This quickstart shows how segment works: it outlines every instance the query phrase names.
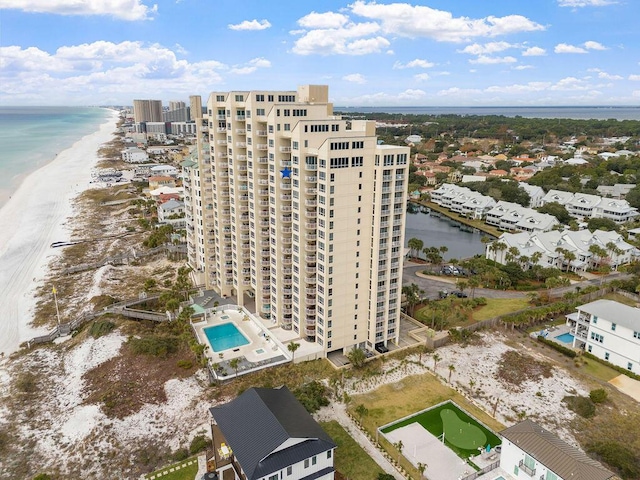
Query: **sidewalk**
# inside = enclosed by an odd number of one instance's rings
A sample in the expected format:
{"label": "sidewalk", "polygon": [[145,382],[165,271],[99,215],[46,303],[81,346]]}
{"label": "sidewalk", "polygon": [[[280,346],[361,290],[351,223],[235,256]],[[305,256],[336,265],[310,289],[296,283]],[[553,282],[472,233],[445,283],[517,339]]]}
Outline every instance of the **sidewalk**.
{"label": "sidewalk", "polygon": [[404,478],[367,437],[354,423],[352,419],[346,414],[346,406],[341,403],[332,402],[329,406],[322,408],[313,415],[319,421],[327,421],[336,420],[349,434],[371,457],[386,473],[393,475],[396,480],[404,480]]}

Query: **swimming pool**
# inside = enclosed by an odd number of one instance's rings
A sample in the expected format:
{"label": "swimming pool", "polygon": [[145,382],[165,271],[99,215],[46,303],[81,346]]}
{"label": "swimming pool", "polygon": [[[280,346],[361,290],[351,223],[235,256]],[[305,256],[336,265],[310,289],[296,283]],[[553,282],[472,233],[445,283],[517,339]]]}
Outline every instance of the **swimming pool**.
{"label": "swimming pool", "polygon": [[573,343],[574,337],[571,333],[565,333],[555,337],[558,341],[563,342],[561,343],[571,344]]}
{"label": "swimming pool", "polygon": [[204,328],[203,330],[211,347],[214,352],[219,352],[249,344],[249,341],[239,330],[234,323],[229,322],[223,324]]}

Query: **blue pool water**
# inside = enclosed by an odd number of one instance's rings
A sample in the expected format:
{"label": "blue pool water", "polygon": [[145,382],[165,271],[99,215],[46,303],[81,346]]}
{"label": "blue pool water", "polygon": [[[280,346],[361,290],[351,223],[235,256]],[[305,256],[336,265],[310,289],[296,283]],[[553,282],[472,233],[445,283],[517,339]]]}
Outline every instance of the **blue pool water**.
{"label": "blue pool water", "polygon": [[500,477],[496,477],[494,480],[505,480],[503,476],[498,476]]}
{"label": "blue pool water", "polygon": [[230,349],[249,344],[249,340],[242,334],[234,324],[229,322],[219,325],[203,328],[204,332],[214,352],[221,352]]}
{"label": "blue pool water", "polygon": [[574,336],[570,333],[565,333],[563,334],[555,337],[557,340],[563,343],[572,344],[574,339]]}

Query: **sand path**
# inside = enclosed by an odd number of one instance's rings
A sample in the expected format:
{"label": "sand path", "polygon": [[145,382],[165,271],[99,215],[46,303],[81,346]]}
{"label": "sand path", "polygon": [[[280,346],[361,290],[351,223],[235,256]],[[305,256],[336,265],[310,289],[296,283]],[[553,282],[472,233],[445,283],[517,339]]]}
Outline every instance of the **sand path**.
{"label": "sand path", "polygon": [[47,264],[57,254],[49,247],[52,242],[69,238],[69,233],[65,223],[72,214],[72,199],[89,186],[91,171],[98,159],[97,152],[101,144],[111,141],[117,119],[115,110],[109,120],[101,125],[99,130],[82,138],[71,147],[58,154],[54,160],[28,176],[0,211],[0,352],[8,354],[18,349],[20,344],[44,330],[38,331],[29,326],[32,319],[32,311],[35,304],[34,290],[44,279]]}

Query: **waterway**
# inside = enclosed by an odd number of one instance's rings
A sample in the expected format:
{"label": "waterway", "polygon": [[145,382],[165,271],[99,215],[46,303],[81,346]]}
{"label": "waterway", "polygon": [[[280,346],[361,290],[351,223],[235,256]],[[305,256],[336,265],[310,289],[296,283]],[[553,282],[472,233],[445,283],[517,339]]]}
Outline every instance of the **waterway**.
{"label": "waterway", "polygon": [[[445,246],[449,249],[443,256],[445,260],[453,258],[460,259],[472,257],[477,254],[484,254],[485,246],[480,239],[484,234],[460,223],[436,213],[412,213],[408,211],[406,216],[405,243],[412,238],[418,238],[424,242],[424,247],[436,247]],[[424,254],[420,255],[424,258]]]}

